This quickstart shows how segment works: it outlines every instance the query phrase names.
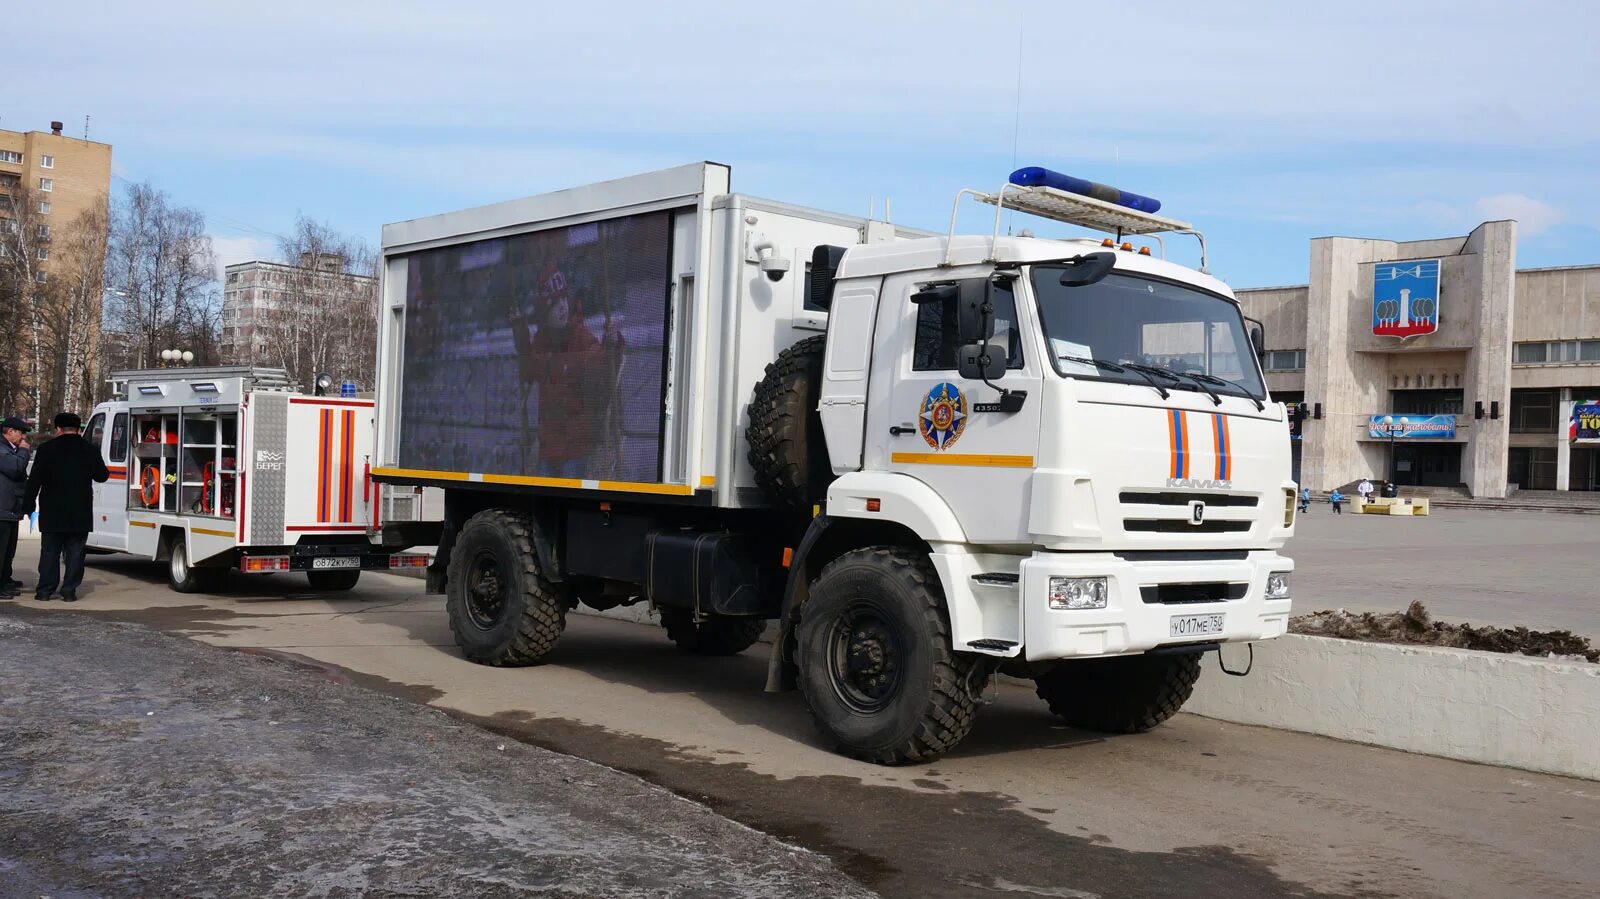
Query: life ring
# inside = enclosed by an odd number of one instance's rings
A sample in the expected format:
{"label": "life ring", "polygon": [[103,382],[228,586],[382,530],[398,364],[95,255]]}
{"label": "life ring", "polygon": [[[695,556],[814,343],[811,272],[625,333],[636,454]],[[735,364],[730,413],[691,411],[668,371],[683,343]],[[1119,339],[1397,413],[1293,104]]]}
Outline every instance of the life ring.
{"label": "life ring", "polygon": [[160,476],[156,465],[147,465],[143,468],[140,478],[141,487],[140,496],[146,508],[154,508],[159,505],[160,497]]}
{"label": "life ring", "polygon": [[200,504],[201,513],[209,515],[213,513],[212,500],[214,469],[214,462],[207,462],[204,467],[202,478],[203,483]]}

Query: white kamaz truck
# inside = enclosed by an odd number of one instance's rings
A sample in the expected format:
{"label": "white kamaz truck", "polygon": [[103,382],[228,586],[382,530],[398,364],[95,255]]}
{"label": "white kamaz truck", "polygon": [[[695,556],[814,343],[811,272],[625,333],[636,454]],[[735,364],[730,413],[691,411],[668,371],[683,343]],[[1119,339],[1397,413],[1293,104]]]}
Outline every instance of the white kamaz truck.
{"label": "white kamaz truck", "polygon": [[[1144,731],[1174,714],[1191,693],[1205,652],[1286,632],[1292,562],[1277,552],[1294,528],[1286,409],[1268,398],[1257,359],[1261,340],[1225,284],[1199,271],[1166,261],[1162,233],[1199,236],[1189,225],[1157,215],[1157,202],[1040,169],[1020,169],[999,191],[958,194],[948,234],[936,235],[731,193],[729,168],[708,162],[388,226],[384,228],[376,480],[445,490],[443,531],[404,541],[439,545],[427,588],[443,593],[456,642],[467,658],[488,665],[534,665],[552,653],[571,609],[650,603],[679,647],[707,655],[746,650],[776,618],[768,689],[799,689],[820,728],[844,753],[886,765],[929,760],[957,744],[971,728],[987,680],[998,671],[1034,679],[1039,694],[1067,724],[1107,732]],[[1012,212],[1094,230],[1110,237],[1052,239],[999,234]],[[964,195],[994,206],[978,236],[956,236]],[[1152,234],[1156,252],[1130,240]]]}

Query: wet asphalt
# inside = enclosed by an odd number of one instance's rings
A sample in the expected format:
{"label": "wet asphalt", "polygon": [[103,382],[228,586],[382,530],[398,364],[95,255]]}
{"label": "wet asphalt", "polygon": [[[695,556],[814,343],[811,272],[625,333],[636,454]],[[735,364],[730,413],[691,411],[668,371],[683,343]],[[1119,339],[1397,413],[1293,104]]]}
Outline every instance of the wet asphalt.
{"label": "wet asphalt", "polygon": [[0,897],[575,897],[581,896],[790,897],[871,895],[822,856],[777,840],[631,775],[494,734],[409,702],[321,677],[280,660],[220,650],[134,626],[13,607],[0,610]]}

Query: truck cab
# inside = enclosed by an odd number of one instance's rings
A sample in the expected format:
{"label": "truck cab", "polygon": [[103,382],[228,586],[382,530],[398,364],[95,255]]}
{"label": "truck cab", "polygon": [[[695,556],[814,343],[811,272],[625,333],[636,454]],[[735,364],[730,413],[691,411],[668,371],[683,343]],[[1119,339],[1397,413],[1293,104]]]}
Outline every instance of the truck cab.
{"label": "truck cab", "polygon": [[[1285,410],[1267,396],[1246,322],[1226,284],[1171,262],[1094,240],[958,237],[849,248],[837,270],[820,408],[836,479],[827,490],[828,516],[909,523],[928,544],[950,606],[953,643],[977,653],[1039,661],[1139,652],[1178,644],[1260,640],[1285,632],[1289,606],[1285,580],[1293,562],[1275,552],[1292,531],[1294,483],[1288,479]],[[987,305],[989,322],[963,334],[964,313],[969,325]]]}

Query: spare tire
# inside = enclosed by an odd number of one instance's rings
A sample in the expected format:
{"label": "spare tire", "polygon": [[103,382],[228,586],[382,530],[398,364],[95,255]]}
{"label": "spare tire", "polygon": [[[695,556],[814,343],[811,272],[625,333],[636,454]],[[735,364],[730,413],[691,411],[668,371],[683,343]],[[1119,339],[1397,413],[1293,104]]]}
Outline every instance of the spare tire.
{"label": "spare tire", "polygon": [[777,504],[804,509],[822,499],[832,474],[818,409],[826,335],[817,335],[803,339],[783,351],[766,368],[763,378],[757,384],[749,407],[748,454],[758,484]]}

